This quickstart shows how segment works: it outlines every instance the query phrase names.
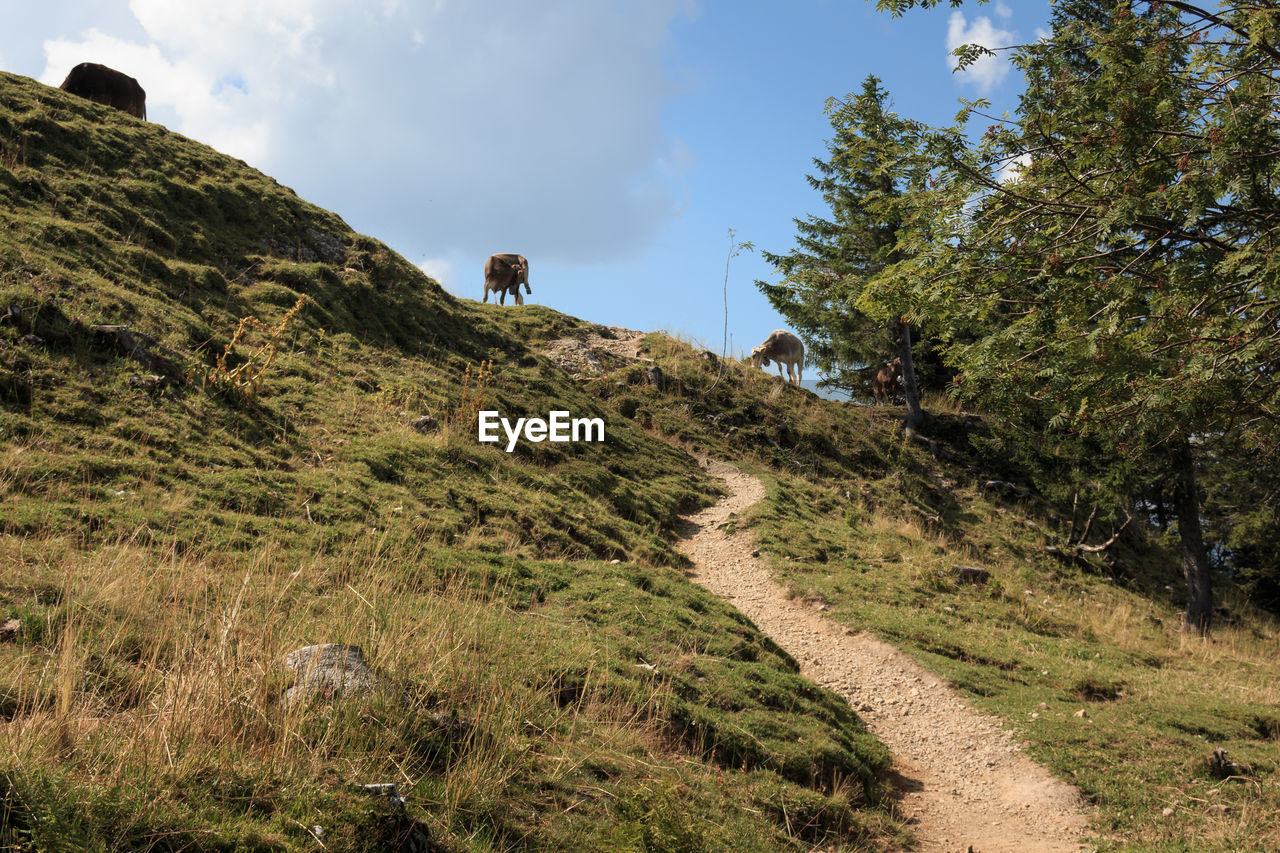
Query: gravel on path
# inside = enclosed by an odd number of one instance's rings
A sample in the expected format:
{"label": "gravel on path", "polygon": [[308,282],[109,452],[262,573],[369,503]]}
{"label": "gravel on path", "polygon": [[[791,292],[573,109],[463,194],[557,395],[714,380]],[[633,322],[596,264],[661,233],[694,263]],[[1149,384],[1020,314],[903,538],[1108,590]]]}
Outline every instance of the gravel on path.
{"label": "gravel on path", "polygon": [[723,480],[730,495],[713,506],[685,519],[678,547],[694,562],[689,577],[734,605],[801,664],[803,674],[846,699],[868,727],[892,752],[899,814],[906,819],[922,851],[990,853],[1074,853],[1091,848],[1079,840],[1090,831],[1080,793],[1026,756],[1013,736],[997,719],[976,710],[939,678],[894,647],[823,617],[814,607],[788,597],[785,588],[773,579],[748,530],[724,531],[726,521],[766,496],[761,481],[724,462],[708,461],[707,472]]}

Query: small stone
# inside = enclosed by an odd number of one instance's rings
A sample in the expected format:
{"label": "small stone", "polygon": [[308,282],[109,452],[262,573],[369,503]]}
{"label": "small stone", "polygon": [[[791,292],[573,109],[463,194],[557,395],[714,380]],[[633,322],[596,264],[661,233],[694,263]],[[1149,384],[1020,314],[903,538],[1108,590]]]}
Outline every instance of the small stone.
{"label": "small stone", "polygon": [[1167,818],[1174,815],[1175,811],[1172,807],[1165,807],[1162,811],[1162,816]]}
{"label": "small stone", "polygon": [[1074,713],[1074,717],[1084,719],[1088,719],[1089,715],[1085,709],[1080,709]]}
{"label": "small stone", "polygon": [[953,570],[958,582],[979,585],[985,585],[991,577],[991,573],[987,570],[973,566],[956,566]]}
{"label": "small stone", "polygon": [[0,627],[0,641],[11,641],[16,639],[21,629],[21,621],[15,618],[8,618]]}
{"label": "small stone", "polygon": [[439,427],[439,422],[435,417],[428,415],[424,415],[410,422],[410,426],[416,431],[423,434],[427,434],[436,431]]}
{"label": "small stone", "polygon": [[144,376],[139,374],[130,374],[127,379],[127,383],[130,387],[142,390],[151,393],[165,386],[167,379],[161,375],[149,374]]}

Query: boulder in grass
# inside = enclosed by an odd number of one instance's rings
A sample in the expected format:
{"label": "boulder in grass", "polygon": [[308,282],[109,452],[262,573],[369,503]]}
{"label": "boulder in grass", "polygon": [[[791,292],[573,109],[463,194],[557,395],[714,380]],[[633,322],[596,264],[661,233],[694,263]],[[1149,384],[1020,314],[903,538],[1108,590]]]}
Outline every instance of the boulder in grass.
{"label": "boulder in grass", "polygon": [[962,583],[978,585],[985,585],[991,577],[991,573],[988,570],[972,566],[956,566],[953,570],[955,576],[958,582]]}
{"label": "boulder in grass", "polygon": [[296,675],[295,685],[285,692],[286,702],[290,705],[316,698],[334,699],[368,693],[376,687],[374,675],[364,661],[362,650],[358,646],[338,644],[319,644],[301,648],[287,654],[284,660],[285,667]]}
{"label": "boulder in grass", "polygon": [[439,423],[438,419],[430,415],[423,415],[410,422],[410,426],[419,433],[426,434],[433,433],[439,429]]}

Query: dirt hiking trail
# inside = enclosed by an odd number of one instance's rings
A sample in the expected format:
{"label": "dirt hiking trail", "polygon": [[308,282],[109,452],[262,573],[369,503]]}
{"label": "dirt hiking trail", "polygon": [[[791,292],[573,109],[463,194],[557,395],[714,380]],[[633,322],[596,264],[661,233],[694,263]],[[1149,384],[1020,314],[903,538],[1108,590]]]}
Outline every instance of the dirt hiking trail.
{"label": "dirt hiking trail", "polygon": [[724,532],[724,522],[766,496],[761,482],[726,463],[711,461],[703,464],[708,473],[723,480],[730,495],[683,522],[678,548],[693,561],[690,577],[739,609],[801,664],[803,674],[845,698],[893,755],[894,783],[901,793],[896,809],[909,825],[923,851],[990,853],[1077,853],[1090,848],[1079,840],[1089,830],[1079,793],[1025,756],[1012,736],[996,719],[975,710],[938,678],[892,646],[824,618],[810,606],[787,597],[785,589],[772,578],[763,559],[751,556],[756,547],[750,531]]}

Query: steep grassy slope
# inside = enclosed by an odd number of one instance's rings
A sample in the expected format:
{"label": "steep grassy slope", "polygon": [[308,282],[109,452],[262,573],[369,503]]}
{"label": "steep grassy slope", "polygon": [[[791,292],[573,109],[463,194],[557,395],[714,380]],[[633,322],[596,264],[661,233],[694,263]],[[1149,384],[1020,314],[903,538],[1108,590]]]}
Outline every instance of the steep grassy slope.
{"label": "steep grassy slope", "polygon": [[[12,75],[0,75],[0,469],[0,607],[21,626],[0,647],[0,841],[37,849],[317,849],[400,849],[406,837],[429,837],[440,849],[777,849],[819,839],[854,848],[895,832],[882,803],[885,753],[840,700],[796,677],[796,664],[731,610],[685,582],[670,543],[677,513],[709,502],[717,491],[688,455],[606,408],[536,352],[540,343],[585,325],[544,308],[504,309],[456,300],[385,247],[240,163],[169,132]],[[360,644],[383,686],[372,700],[305,707],[284,704],[283,653],[317,641]],[[519,415],[558,409],[609,419],[605,444],[524,444],[513,455],[475,441],[475,411],[484,406]],[[404,812],[356,786],[394,781],[409,803]],[[419,433],[410,424],[429,414],[438,426]]]}
{"label": "steep grassy slope", "polygon": [[[42,498],[4,513],[9,533],[78,528],[88,540],[103,541],[144,526],[193,543],[247,545],[261,533],[264,516],[316,527],[307,545],[329,547],[392,508],[389,495],[407,476],[415,496],[397,512],[419,521],[417,534],[451,541],[489,516],[544,503],[559,519],[556,529],[513,511],[500,533],[505,542],[543,556],[646,556],[670,563],[671,551],[652,534],[670,522],[678,506],[707,494],[706,482],[693,482],[680,455],[622,425],[615,444],[644,454],[545,444],[525,451],[523,475],[507,477],[504,457],[474,458],[474,443],[414,439],[407,422],[427,411],[460,418],[460,388],[469,375],[474,398],[481,364],[492,361],[487,403],[505,411],[545,411],[555,400],[585,416],[599,413],[590,399],[563,387],[530,352],[534,343],[487,319],[498,315],[453,299],[399,257],[244,165],[148,124],[121,122],[114,111],[7,79],[6,113],[0,117],[0,192],[6,217],[0,241],[4,303],[21,311],[0,354],[0,386],[10,407],[4,437],[33,449],[12,472],[16,495]],[[156,339],[156,353],[172,352],[188,387],[153,389],[145,366],[118,359],[116,342],[87,327],[119,324]],[[182,482],[195,515],[151,500],[127,500],[141,488],[164,494]],[[85,498],[116,496],[111,512],[84,512]],[[565,512],[559,493],[590,501],[589,511]],[[551,332],[576,322],[543,311],[541,324]],[[560,477],[541,481],[536,471],[560,464]],[[24,332],[43,342],[18,342]]]}

